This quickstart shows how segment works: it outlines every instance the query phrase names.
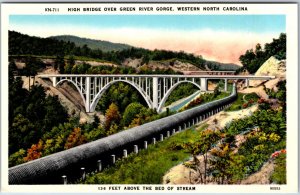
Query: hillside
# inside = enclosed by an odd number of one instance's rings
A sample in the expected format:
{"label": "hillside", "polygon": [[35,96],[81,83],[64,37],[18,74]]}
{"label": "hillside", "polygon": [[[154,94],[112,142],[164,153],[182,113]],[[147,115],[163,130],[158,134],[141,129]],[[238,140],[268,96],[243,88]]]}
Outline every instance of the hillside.
{"label": "hillside", "polygon": [[206,63],[205,64],[208,69],[213,70],[230,71],[234,71],[242,67],[236,64],[230,63],[224,63],[213,61],[206,61]]}
{"label": "hillside", "polygon": [[[266,75],[271,76],[275,76],[276,78],[266,82],[265,81],[253,80],[249,82],[249,85],[253,87],[253,88],[244,89],[247,91],[252,90],[256,90],[254,89],[259,88],[263,89],[263,85],[262,87],[261,84],[264,84],[265,87],[269,89],[275,89],[276,91],[276,87],[277,83],[286,79],[286,60],[279,60],[277,59],[273,56],[272,56],[267,60],[262,64],[262,65],[256,72],[254,75],[257,76],[264,76]],[[266,98],[266,96],[262,96],[265,98]]]}
{"label": "hillside", "polygon": [[[255,76],[272,75],[277,78],[267,81],[251,81],[249,89],[242,86],[238,88],[240,93],[247,94],[255,93],[262,98],[270,105],[268,112],[276,112],[280,113],[284,106],[278,102],[285,101],[285,92],[286,69],[286,61],[276,59],[273,55],[270,58],[266,60],[260,68],[255,72]],[[195,127],[196,131],[198,127],[200,130],[202,126],[207,125],[206,129],[213,129],[216,131],[220,131],[224,132],[225,127],[229,128],[231,124],[240,120],[245,124],[247,117],[252,117],[261,112],[261,113],[266,112],[265,108],[261,106],[259,102],[258,103],[244,109],[233,111],[226,110],[216,114],[214,116],[207,119],[202,123],[198,124],[199,126]],[[197,168],[191,166],[193,162],[193,158],[192,158],[169,169],[163,176],[163,184],[182,184],[201,183],[199,180],[199,174],[197,170],[204,172],[204,162],[203,155],[198,155],[197,157],[198,161]],[[275,157],[271,156],[272,152],[277,150],[281,147],[286,147],[283,143],[282,145],[277,145],[277,149],[272,149],[265,157],[265,159],[260,162],[261,166],[254,171],[240,178],[240,181],[233,183],[236,184],[267,184],[274,183],[278,178],[274,179],[273,173],[278,171],[278,167],[275,162],[279,160]],[[252,132],[248,135],[245,133],[239,134],[234,137],[236,146],[234,149],[232,154],[237,154],[244,151],[255,151],[248,153],[249,157],[245,157],[249,159],[252,154],[256,155],[258,146],[254,144],[252,136],[256,134],[259,135],[259,131],[263,130],[265,136],[267,127],[261,129],[263,122],[257,123],[260,128],[256,129],[251,129]],[[216,180],[208,179],[207,184],[216,184]],[[282,120],[282,116],[278,117],[273,118],[277,120]],[[206,154],[210,157],[213,149]],[[268,144],[273,141],[268,140],[263,144]],[[267,149],[266,148],[260,153],[264,153]],[[277,144],[273,143],[269,145],[275,146]],[[268,119],[273,117],[266,115]],[[245,94],[243,98],[245,102]],[[286,167],[284,163],[282,167]],[[284,174],[281,178],[285,178]],[[238,127],[240,129],[244,128]]]}
{"label": "hillside", "polygon": [[73,42],[78,47],[82,47],[85,45],[91,49],[94,50],[99,49],[105,52],[112,51],[118,51],[131,48],[132,46],[125,44],[118,43],[114,43],[107,41],[99,40],[84,38],[79,37],[70,35],[57,35],[59,36],[54,36],[48,37],[48,38],[66,42]]}
{"label": "hillside", "polygon": [[43,38],[26,35],[15,31],[9,31],[9,54],[11,58],[34,56],[41,59],[46,58],[58,59],[63,57],[67,61],[71,55],[76,59],[82,61],[88,60],[89,61],[107,62],[111,64],[122,65],[134,67],[139,67],[144,65],[155,66],[155,64],[167,66],[166,68],[172,68],[173,65],[176,70],[177,66],[176,61],[185,64],[189,64],[197,69],[206,70],[236,70],[238,65],[230,64],[226,64],[218,62],[210,61],[203,59],[201,55],[196,55],[182,51],[178,52],[166,50],[150,50],[142,48],[136,48],[126,44],[112,43],[107,41],[95,40],[85,38],[81,38],[73,36],[56,36],[49,38]]}

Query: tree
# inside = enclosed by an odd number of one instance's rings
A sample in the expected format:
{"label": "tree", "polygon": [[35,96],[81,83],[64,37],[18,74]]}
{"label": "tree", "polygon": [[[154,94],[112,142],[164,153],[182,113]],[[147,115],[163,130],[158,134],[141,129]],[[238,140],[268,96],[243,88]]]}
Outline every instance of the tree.
{"label": "tree", "polygon": [[214,98],[218,96],[220,93],[221,95],[220,89],[219,91],[219,86],[216,86],[214,90],[213,96]]}
{"label": "tree", "polygon": [[86,142],[86,139],[84,135],[82,135],[81,129],[77,127],[78,128],[74,128],[74,129],[70,134],[68,137],[64,147],[64,149],[68,149],[82,144]]}
{"label": "tree", "polygon": [[146,103],[143,98],[135,88],[128,84],[122,83],[123,82],[119,82],[115,84],[114,84],[104,93],[99,101],[96,109],[105,112],[108,108],[111,103],[115,103],[118,107],[120,112],[122,113],[130,103],[134,102],[138,102],[142,104],[142,105],[146,105]]}
{"label": "tree", "polygon": [[140,113],[142,108],[143,108],[145,107],[141,104],[136,102],[132,102],[134,103],[129,104],[126,108],[123,114],[122,123],[123,126],[128,126],[131,122],[136,116],[136,115]]}
{"label": "tree", "polygon": [[55,144],[53,139],[48,139],[45,141],[43,155],[44,156],[51,154],[55,152],[54,144]]}
{"label": "tree", "polygon": [[68,117],[68,115],[67,111],[61,104],[58,98],[58,96],[52,96],[48,95],[44,100],[44,106],[45,114],[43,118],[43,129],[47,129],[51,128],[56,125],[67,121]]}
{"label": "tree", "polygon": [[15,152],[21,148],[26,148],[30,146],[30,145],[34,140],[34,125],[26,118],[21,114],[17,114],[19,115],[16,115],[12,122],[12,124],[10,128],[9,129],[9,153],[11,154]]}
{"label": "tree", "polygon": [[41,140],[39,140],[38,144],[33,144],[27,151],[27,155],[24,159],[25,163],[26,162],[40,158],[42,155],[43,145],[43,141]]}
{"label": "tree", "polygon": [[252,65],[253,60],[257,57],[256,56],[252,49],[248,50],[247,50],[245,54],[240,56],[240,58],[239,59],[242,64],[250,73],[254,73],[256,71],[256,67],[253,67],[253,63]]}
{"label": "tree", "polygon": [[42,61],[38,59],[33,57],[30,57],[26,59],[26,66],[22,69],[22,73],[29,78],[29,91],[30,89],[30,79],[33,75],[33,86],[35,83],[35,77],[37,73],[40,69],[45,67],[45,65]]}
{"label": "tree", "polygon": [[26,156],[26,152],[23,148],[18,151],[9,156],[9,167],[10,167],[20,164],[24,163],[24,157]]}
{"label": "tree", "polygon": [[62,55],[57,55],[54,63],[54,69],[57,70],[57,68],[62,75],[64,72],[65,65],[64,56]]}
{"label": "tree", "polygon": [[219,146],[212,149],[211,152],[212,157],[210,161],[210,168],[213,172],[213,176],[219,184],[223,184],[226,182],[228,182],[231,176],[231,175],[228,170],[228,168],[230,165],[231,158],[233,150],[232,149],[230,146],[230,143],[221,143]]}
{"label": "tree", "polygon": [[98,128],[100,124],[100,118],[95,114],[93,117],[94,120],[93,121],[92,125],[94,128]]}
{"label": "tree", "polygon": [[107,131],[110,129],[113,123],[115,124],[119,124],[121,117],[118,107],[115,103],[112,103],[106,111],[105,116],[105,122],[104,126]]}
{"label": "tree", "polygon": [[75,64],[75,60],[73,55],[71,55],[68,60],[68,64],[71,66],[74,66]]}
{"label": "tree", "polygon": [[[220,139],[220,133],[218,132],[207,129],[205,130],[200,132],[198,137],[197,140],[188,142],[183,144],[183,148],[185,148],[188,152],[192,154],[193,158],[192,164],[189,165],[189,167],[193,167],[194,170],[198,173],[200,182],[205,184],[207,182],[208,168],[207,170],[208,160],[208,152],[216,142],[216,141]],[[204,171],[205,172],[202,172],[201,165],[202,162],[197,158],[197,155],[201,155],[203,157]]]}
{"label": "tree", "polygon": [[258,43],[255,48],[255,52],[253,49],[247,50],[245,54],[241,55],[239,59],[245,69],[246,69],[251,73],[255,73],[259,68],[266,60],[272,56],[274,56],[278,59],[280,60],[282,59],[286,59],[286,35],[285,33],[281,33],[278,39],[272,39],[274,40],[270,43],[266,43],[263,50],[260,44]]}
{"label": "tree", "polygon": [[12,83],[14,80],[14,76],[15,76],[17,71],[18,71],[17,67],[14,61],[10,61],[9,64],[9,83]]}

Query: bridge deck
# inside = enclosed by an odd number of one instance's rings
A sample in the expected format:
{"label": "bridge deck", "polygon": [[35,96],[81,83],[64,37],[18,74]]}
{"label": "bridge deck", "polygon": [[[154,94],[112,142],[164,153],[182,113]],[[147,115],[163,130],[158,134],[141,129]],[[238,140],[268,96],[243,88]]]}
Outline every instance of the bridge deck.
{"label": "bridge deck", "polygon": [[128,74],[107,74],[103,75],[99,74],[56,74],[58,75],[50,74],[46,74],[42,75],[36,75],[41,78],[60,77],[145,77],[149,78],[150,77],[169,78],[198,78],[217,79],[240,79],[259,80],[266,80],[273,79],[276,77],[274,76],[265,76],[245,75],[148,75]]}

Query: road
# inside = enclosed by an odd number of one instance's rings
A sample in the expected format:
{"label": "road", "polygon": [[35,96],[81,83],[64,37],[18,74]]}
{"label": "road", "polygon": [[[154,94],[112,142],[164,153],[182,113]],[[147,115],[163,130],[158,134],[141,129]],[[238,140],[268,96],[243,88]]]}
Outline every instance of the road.
{"label": "road", "polygon": [[[191,95],[185,98],[179,100],[169,106],[168,106],[171,112],[172,111],[177,111],[179,110],[185,105],[191,101],[197,96],[199,95],[201,91],[199,90],[197,91]],[[165,108],[167,107],[163,108],[163,110],[167,109]]]}

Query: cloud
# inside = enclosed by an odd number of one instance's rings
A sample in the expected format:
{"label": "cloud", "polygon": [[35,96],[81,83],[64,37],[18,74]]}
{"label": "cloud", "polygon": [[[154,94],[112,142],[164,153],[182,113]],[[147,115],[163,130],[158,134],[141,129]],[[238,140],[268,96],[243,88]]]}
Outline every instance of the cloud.
{"label": "cloud", "polygon": [[69,26],[61,26],[59,32],[58,30],[54,30],[50,27],[36,28],[20,27],[12,27],[9,29],[32,35],[44,37],[55,35],[60,33],[95,39],[104,40],[120,43],[124,43],[138,47],[141,47],[153,50],[156,49],[161,49],[179,51],[183,51],[196,54],[201,55],[206,59],[227,63],[235,63],[239,64],[239,56],[244,53],[248,49],[254,48],[257,43],[263,45],[268,42],[271,42],[273,38],[277,38],[280,32],[268,33],[238,32],[234,31],[215,31],[208,29],[193,30],[189,31],[188,29],[184,30],[152,29],[128,28],[110,28],[106,29],[90,28],[81,28]]}

